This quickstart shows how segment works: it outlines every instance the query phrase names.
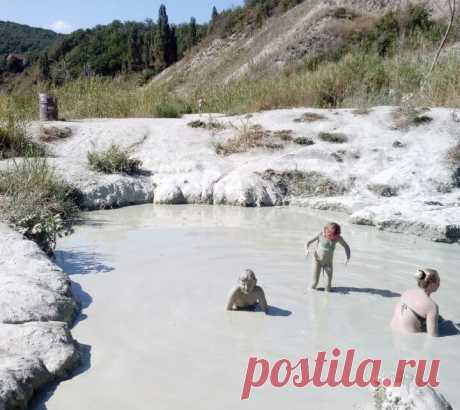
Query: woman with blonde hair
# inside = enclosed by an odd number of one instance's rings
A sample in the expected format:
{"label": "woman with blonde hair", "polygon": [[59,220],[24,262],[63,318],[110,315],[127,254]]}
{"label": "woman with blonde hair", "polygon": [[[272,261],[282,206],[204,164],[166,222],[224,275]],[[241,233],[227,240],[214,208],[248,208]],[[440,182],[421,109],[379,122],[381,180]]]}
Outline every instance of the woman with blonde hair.
{"label": "woman with blonde hair", "polygon": [[430,297],[432,293],[437,291],[440,285],[440,278],[438,272],[433,269],[426,268],[418,270],[415,276],[417,281],[418,287],[404,292],[396,306],[391,324],[392,330],[414,333],[425,332],[432,336],[439,336],[438,326],[439,316],[439,311],[438,306]]}

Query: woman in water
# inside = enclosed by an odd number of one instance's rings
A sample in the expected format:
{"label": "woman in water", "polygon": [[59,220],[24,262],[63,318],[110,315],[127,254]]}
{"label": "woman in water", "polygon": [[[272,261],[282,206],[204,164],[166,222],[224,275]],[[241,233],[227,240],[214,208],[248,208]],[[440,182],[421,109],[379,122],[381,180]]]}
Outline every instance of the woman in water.
{"label": "woman in water", "polygon": [[415,276],[418,284],[418,288],[409,290],[403,293],[400,300],[396,306],[391,324],[392,329],[398,331],[414,333],[425,332],[432,336],[439,336],[438,326],[439,314],[437,304],[431,299],[430,295],[438,290],[440,283],[440,278],[438,272],[433,269],[418,270]]}

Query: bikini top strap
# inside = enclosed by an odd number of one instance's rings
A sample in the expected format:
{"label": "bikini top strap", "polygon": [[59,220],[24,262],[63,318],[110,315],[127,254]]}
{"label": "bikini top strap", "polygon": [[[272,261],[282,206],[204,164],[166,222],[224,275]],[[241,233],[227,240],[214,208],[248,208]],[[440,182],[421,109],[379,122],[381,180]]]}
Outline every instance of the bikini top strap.
{"label": "bikini top strap", "polygon": [[419,321],[422,324],[426,322],[426,318],[417,313],[417,312],[404,302],[403,301],[401,306],[403,309],[407,309],[410,310]]}

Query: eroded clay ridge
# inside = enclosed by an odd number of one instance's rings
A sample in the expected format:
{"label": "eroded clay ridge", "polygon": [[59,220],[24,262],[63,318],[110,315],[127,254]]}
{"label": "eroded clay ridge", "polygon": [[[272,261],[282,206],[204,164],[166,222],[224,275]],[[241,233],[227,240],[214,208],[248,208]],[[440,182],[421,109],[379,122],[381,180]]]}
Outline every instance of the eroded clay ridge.
{"label": "eroded clay ridge", "polygon": [[[69,127],[72,136],[46,144],[54,157],[50,160],[62,176],[83,191],[85,207],[89,209],[107,208],[149,202],[168,204],[224,204],[242,206],[273,206],[290,204],[345,212],[352,223],[370,225],[389,231],[419,235],[434,241],[457,242],[460,238],[460,140],[458,135],[459,115],[450,109],[412,110],[402,111],[392,107],[378,107],[368,110],[329,110],[295,109],[270,111],[238,117],[203,114],[176,119],[147,119],[93,120],[43,125],[35,124],[34,129],[38,136],[41,127]],[[102,151],[117,143],[143,162],[143,172],[139,175],[104,174],[88,170],[87,155],[88,151]]]}
{"label": "eroded clay ridge", "polygon": [[65,376],[79,363],[80,355],[77,344],[70,334],[69,325],[78,313],[78,306],[72,297],[69,278],[48,259],[35,243],[23,239],[21,235],[0,224],[0,391],[0,410],[25,409],[34,392],[54,380]]}

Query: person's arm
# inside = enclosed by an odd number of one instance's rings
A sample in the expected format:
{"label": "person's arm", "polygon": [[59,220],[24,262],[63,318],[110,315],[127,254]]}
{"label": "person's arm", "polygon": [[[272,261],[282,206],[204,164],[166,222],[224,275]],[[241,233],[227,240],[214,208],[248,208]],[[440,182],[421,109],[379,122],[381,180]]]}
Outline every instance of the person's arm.
{"label": "person's arm", "polygon": [[238,292],[239,288],[237,287],[230,292],[227,303],[226,308],[226,310],[233,310],[233,307],[235,304],[237,292]]}
{"label": "person's arm", "polygon": [[257,290],[258,292],[258,300],[261,310],[267,314],[268,310],[268,305],[266,299],[265,294],[262,288],[260,287],[259,286]]}
{"label": "person's arm", "polygon": [[306,242],[305,246],[305,250],[308,255],[310,245],[315,242],[318,241],[319,241],[319,234],[317,235],[309,241]]}
{"label": "person's arm", "polygon": [[427,331],[428,334],[434,337],[438,337],[439,335],[438,325],[439,317],[439,312],[438,307],[436,304],[434,308],[430,310],[426,317]]}
{"label": "person's arm", "polygon": [[345,240],[344,240],[342,236],[341,235],[338,241],[344,249],[346,254],[347,262],[350,260],[351,255],[351,251],[349,246]]}

